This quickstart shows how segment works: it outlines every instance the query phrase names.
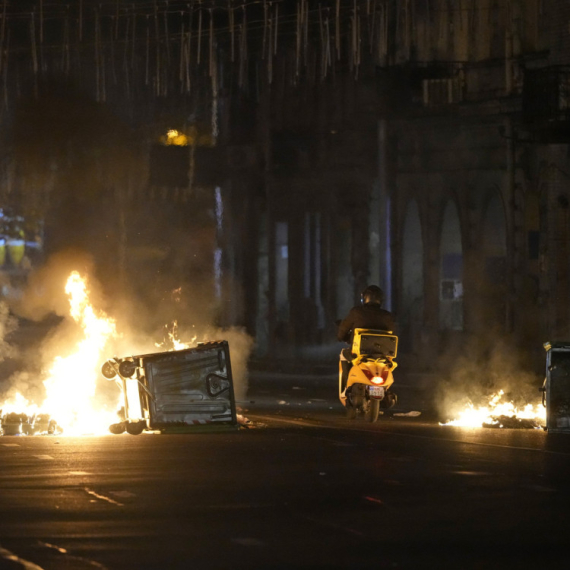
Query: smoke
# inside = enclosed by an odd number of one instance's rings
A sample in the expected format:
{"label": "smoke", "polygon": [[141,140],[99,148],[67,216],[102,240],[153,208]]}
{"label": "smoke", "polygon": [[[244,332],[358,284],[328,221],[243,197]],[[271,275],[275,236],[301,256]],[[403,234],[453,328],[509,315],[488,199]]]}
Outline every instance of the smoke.
{"label": "smoke", "polygon": [[[35,321],[40,321],[53,314],[63,317],[69,317],[69,301],[65,291],[65,284],[72,271],[78,271],[81,275],[92,276],[94,269],[94,262],[92,257],[84,251],[69,248],[51,256],[46,263],[30,275],[27,286],[21,298],[12,302],[12,309],[16,315]],[[90,279],[90,297],[93,304],[100,305],[102,298],[101,288],[96,280]]]}
{"label": "smoke", "polygon": [[16,348],[5,339],[17,329],[17,321],[10,313],[9,307],[6,303],[2,302],[0,304],[0,362],[1,362],[8,358],[13,358],[17,353]]}
{"label": "smoke", "polygon": [[[95,265],[92,257],[82,251],[69,249],[52,256],[45,264],[31,275],[22,297],[12,303],[12,309],[18,316],[38,322],[37,327],[48,321],[49,331],[37,342],[25,347],[20,369],[9,377],[3,396],[4,400],[13,399],[17,392],[38,405],[45,399],[44,379],[57,357],[65,357],[74,352],[84,333],[80,326],[71,318],[69,300],[64,288],[72,271],[78,271],[87,281],[90,302],[97,314],[103,312],[115,321],[118,335],[110,340],[101,358],[102,362],[110,357],[152,353],[171,348],[171,346],[160,346],[175,321],[180,323],[177,339],[194,347],[199,342],[225,340],[229,342],[234,390],[237,401],[246,399],[248,385],[247,364],[253,345],[253,339],[241,328],[220,328],[215,326],[215,305],[208,298],[208,287],[211,295],[211,284],[204,280],[200,286],[167,288],[171,283],[161,283],[162,287],[154,287],[153,294],[160,298],[159,302],[151,303],[132,294],[132,290],[127,286],[110,298],[104,297],[103,287],[95,277]],[[12,346],[2,340],[15,326],[15,319],[10,317],[7,305],[0,305],[0,359],[13,354]],[[113,406],[120,394],[115,383],[106,381],[102,376],[97,380],[96,405]],[[58,319],[47,319],[51,315],[58,315]]]}
{"label": "smoke", "polygon": [[528,403],[539,403],[538,389],[541,384],[540,376],[534,371],[528,355],[517,348],[515,341],[509,337],[490,336],[473,338],[456,350],[450,349],[440,362],[439,370],[445,370],[434,392],[435,398],[435,406],[441,418],[446,420],[455,417],[469,402],[476,406],[487,404],[491,395],[502,389],[505,393],[504,398],[520,407]]}

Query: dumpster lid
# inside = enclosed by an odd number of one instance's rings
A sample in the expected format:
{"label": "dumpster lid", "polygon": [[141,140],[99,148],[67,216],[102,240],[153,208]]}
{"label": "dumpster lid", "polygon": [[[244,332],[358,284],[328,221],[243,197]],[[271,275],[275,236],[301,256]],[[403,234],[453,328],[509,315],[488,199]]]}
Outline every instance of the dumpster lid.
{"label": "dumpster lid", "polygon": [[199,342],[196,346],[178,350],[170,350],[124,357],[125,358],[131,358],[134,360],[140,359],[147,360],[154,358],[161,358],[165,356],[172,356],[174,355],[179,356],[186,353],[193,353],[214,348],[221,348],[228,345],[227,340],[219,340],[215,341]]}
{"label": "dumpster lid", "polygon": [[544,343],[544,347],[547,352],[552,349],[559,350],[565,350],[570,351],[570,341],[554,341],[550,342],[551,341]]}

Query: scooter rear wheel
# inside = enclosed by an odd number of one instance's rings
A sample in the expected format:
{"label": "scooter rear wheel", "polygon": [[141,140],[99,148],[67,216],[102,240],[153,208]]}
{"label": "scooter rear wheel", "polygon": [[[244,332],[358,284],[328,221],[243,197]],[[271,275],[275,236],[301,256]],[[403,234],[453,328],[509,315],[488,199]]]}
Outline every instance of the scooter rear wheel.
{"label": "scooter rear wheel", "polygon": [[367,410],[365,416],[366,421],[373,423],[377,421],[379,415],[380,401],[381,400],[371,399]]}

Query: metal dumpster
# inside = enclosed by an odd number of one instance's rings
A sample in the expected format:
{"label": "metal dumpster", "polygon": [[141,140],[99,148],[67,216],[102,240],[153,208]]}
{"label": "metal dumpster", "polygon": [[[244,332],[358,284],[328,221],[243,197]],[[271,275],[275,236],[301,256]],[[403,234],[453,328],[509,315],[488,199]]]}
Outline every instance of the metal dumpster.
{"label": "metal dumpster", "polygon": [[109,428],[114,433],[120,433],[125,430],[133,434],[141,433],[145,429],[153,430],[212,423],[237,425],[236,410],[229,348],[228,341],[202,343],[194,348],[111,359],[102,366],[102,373],[107,378],[116,380],[124,394],[124,421]]}
{"label": "metal dumpster", "polygon": [[553,432],[565,432],[570,433],[570,341],[568,342],[549,342],[544,344],[547,353],[546,364],[546,376],[543,388],[543,402],[546,406],[547,418],[547,430]]}

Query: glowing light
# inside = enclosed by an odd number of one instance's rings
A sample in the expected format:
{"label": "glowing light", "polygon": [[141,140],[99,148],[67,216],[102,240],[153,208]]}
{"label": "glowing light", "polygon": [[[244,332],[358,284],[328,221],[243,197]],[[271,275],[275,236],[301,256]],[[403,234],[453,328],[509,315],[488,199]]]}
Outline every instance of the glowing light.
{"label": "glowing light", "polygon": [[183,133],[177,130],[172,129],[167,132],[166,136],[161,138],[163,143],[168,146],[189,146],[189,140],[187,136]]}
{"label": "glowing light", "polygon": [[504,390],[498,392],[490,397],[488,405],[475,407],[470,401],[466,406],[458,415],[455,419],[449,421],[440,425],[449,426],[472,427],[482,427],[485,425],[501,427],[501,417],[520,420],[533,420],[539,425],[544,425],[546,422],[546,409],[540,404],[533,405],[529,403],[520,408],[516,407],[513,402],[507,402],[503,400]]}

